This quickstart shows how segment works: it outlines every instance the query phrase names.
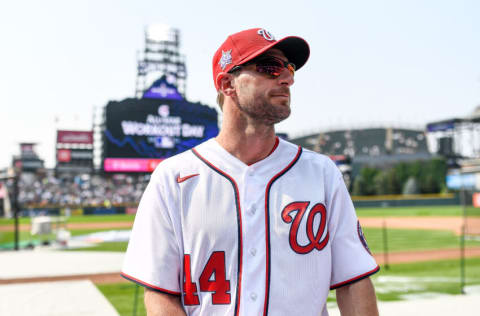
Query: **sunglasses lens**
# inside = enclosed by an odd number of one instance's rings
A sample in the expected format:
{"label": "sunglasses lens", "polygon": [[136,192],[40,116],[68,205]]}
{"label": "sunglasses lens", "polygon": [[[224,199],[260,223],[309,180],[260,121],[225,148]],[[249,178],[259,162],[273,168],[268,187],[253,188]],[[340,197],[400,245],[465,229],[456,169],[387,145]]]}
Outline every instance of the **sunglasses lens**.
{"label": "sunglasses lens", "polygon": [[281,60],[274,58],[266,58],[264,59],[258,60],[256,63],[256,68],[259,73],[263,73],[276,77],[280,76],[280,75],[284,68],[287,68],[291,73],[293,75],[295,71],[295,66],[291,63],[286,63]]}
{"label": "sunglasses lens", "polygon": [[257,64],[257,66],[256,68],[258,73],[264,73],[275,77],[279,76],[281,72],[283,69],[283,67],[276,66],[264,65]]}

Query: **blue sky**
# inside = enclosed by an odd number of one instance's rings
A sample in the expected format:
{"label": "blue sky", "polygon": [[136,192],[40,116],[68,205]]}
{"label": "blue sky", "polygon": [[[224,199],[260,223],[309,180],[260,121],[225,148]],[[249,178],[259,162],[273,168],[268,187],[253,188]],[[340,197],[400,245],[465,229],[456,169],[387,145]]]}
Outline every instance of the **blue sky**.
{"label": "blue sky", "polygon": [[211,59],[215,51],[229,34],[252,27],[264,27],[278,38],[289,35],[297,35],[307,39],[311,48],[311,56],[306,66],[296,74],[296,82],[292,89],[292,116],[277,126],[277,130],[294,136],[327,129],[393,124],[420,128],[430,121],[469,115],[480,102],[480,2],[475,0],[375,1],[217,1],[156,1],[21,1],[3,1],[0,5],[0,150],[0,168],[9,166],[13,154],[18,154],[18,142],[39,142],[38,152],[50,168],[54,165],[55,132],[57,128],[91,129],[93,108],[103,106],[110,100],[120,100],[134,95],[136,70],[136,52],[142,49],[144,27],[151,23],[163,23],[181,29],[182,51],[186,56],[188,74],[187,99],[215,106],[215,93],[211,74]]}

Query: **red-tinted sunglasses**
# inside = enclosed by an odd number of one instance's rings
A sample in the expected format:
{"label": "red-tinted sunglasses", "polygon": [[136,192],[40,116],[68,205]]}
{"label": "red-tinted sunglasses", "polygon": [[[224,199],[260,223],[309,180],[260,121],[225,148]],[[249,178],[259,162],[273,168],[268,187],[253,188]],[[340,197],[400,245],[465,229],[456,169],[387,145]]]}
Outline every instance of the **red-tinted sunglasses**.
{"label": "red-tinted sunglasses", "polygon": [[248,62],[242,65],[235,66],[228,72],[230,73],[234,72],[238,70],[242,67],[247,65],[254,64],[256,68],[255,68],[257,72],[262,73],[269,75],[273,77],[278,77],[285,68],[290,71],[291,74],[294,75],[296,68],[295,64],[283,60],[272,56],[265,56]]}

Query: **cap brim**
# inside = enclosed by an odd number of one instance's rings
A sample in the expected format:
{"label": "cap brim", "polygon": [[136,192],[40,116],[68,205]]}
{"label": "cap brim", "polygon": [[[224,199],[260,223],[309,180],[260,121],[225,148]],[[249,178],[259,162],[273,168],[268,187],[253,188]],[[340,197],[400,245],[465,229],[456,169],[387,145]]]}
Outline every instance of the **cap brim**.
{"label": "cap brim", "polygon": [[308,43],[303,39],[299,37],[285,37],[277,42],[274,46],[283,52],[290,62],[294,63],[296,67],[296,70],[300,69],[307,61],[310,55],[310,51]]}
{"label": "cap brim", "polygon": [[276,48],[282,51],[289,61],[295,64],[297,70],[301,68],[307,61],[310,55],[310,51],[308,43],[302,38],[293,36],[289,36],[281,39],[265,47],[244,59],[240,64],[246,63],[247,62],[262,54],[272,48]]}

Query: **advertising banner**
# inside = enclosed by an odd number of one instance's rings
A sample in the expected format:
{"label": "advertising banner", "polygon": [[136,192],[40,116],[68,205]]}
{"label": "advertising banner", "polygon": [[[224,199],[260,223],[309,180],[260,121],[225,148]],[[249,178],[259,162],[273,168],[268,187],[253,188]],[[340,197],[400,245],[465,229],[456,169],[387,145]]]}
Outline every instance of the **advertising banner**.
{"label": "advertising banner", "polygon": [[112,172],[126,170],[133,172],[149,172],[152,162],[157,163],[164,159],[189,149],[217,135],[219,130],[216,110],[200,103],[191,103],[184,100],[166,99],[145,99],[128,99],[118,102],[113,101],[108,103],[106,107],[106,126],[104,132],[104,170]]}
{"label": "advertising banner", "polygon": [[35,155],[34,152],[35,152],[34,148],[36,144],[32,143],[21,143],[20,146],[21,151],[21,155],[24,156]]}
{"label": "advertising banner", "polygon": [[480,208],[480,193],[476,192],[478,193],[473,193],[472,199],[472,203],[474,207],[479,208]]}
{"label": "advertising banner", "polygon": [[70,162],[72,158],[71,155],[71,150],[69,149],[58,149],[57,152],[57,161],[59,162],[66,163]]}
{"label": "advertising banner", "polygon": [[59,148],[57,151],[57,158],[56,171],[64,173],[90,173],[93,168],[93,149],[80,149]]}
{"label": "advertising banner", "polygon": [[93,132],[91,131],[77,131],[61,130],[57,130],[57,144],[93,144]]}
{"label": "advertising banner", "polygon": [[474,174],[450,174],[446,176],[446,183],[448,188],[457,190],[462,189],[474,189],[476,188],[478,183],[478,179],[480,175]]}
{"label": "advertising banner", "polygon": [[131,158],[106,158],[104,161],[104,170],[108,172],[152,172],[156,167],[163,159],[153,159]]}

